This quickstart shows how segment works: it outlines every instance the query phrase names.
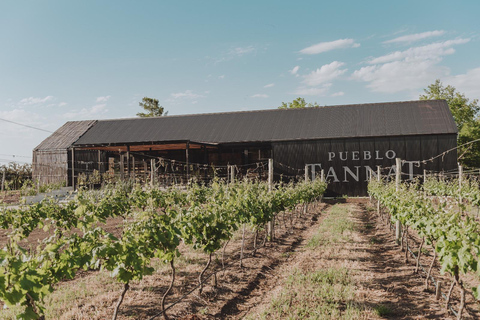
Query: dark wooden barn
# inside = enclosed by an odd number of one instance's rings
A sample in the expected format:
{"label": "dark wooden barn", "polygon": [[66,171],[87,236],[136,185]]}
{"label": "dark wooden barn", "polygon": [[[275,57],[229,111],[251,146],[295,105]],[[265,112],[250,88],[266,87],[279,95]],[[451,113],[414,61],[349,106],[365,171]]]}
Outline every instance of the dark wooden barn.
{"label": "dark wooden barn", "polygon": [[[90,175],[95,171],[105,177],[111,176],[130,177],[146,181],[160,172],[172,174],[183,181],[194,176],[209,178],[215,168],[234,164],[239,168],[257,165],[272,157],[276,179],[303,175],[306,165],[310,174],[318,175],[322,168],[329,183],[329,192],[336,195],[366,195],[366,180],[381,166],[384,174],[395,174],[395,157],[406,160],[401,167],[405,178],[410,179],[423,173],[423,169],[439,172],[455,169],[457,162],[457,152],[453,150],[439,157],[435,157],[457,146],[457,129],[447,104],[442,100],[419,101],[333,106],[299,109],[283,109],[127,119],[69,122],[48,138],[34,150],[34,177],[43,182],[62,179],[70,184],[77,183],[80,175]],[[49,161],[63,166],[58,171],[45,169],[53,164]],[[72,131],[67,140],[65,131]],[[48,158],[49,153],[56,156]]]}

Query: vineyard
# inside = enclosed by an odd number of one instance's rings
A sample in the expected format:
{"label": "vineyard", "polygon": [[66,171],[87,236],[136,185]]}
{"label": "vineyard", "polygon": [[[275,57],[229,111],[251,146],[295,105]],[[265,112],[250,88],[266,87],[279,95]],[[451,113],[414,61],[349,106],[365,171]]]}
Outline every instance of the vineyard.
{"label": "vineyard", "polygon": [[[57,290],[65,290],[65,284],[94,273],[107,274],[115,285],[115,299],[102,303],[112,320],[130,313],[123,303],[138,297],[138,281],[158,279],[146,289],[158,286],[156,308],[146,313],[143,317],[168,319],[188,314],[176,308],[191,296],[207,305],[212,305],[212,301],[229,301],[219,309],[220,314],[237,314],[235,305],[239,300],[231,296],[223,282],[248,283],[240,292],[251,293],[260,276],[276,265],[283,256],[288,260],[291,251],[301,239],[297,232],[304,229],[305,220],[317,221],[318,217],[317,206],[328,185],[321,179],[299,183],[277,184],[247,180],[226,182],[215,180],[208,186],[192,184],[186,188],[163,189],[127,182],[108,183],[100,190],[81,189],[75,197],[61,204],[52,199],[16,209],[3,209],[0,219],[0,242],[4,247],[0,252],[0,299],[6,312],[21,319],[47,319],[60,317],[49,309]],[[433,285],[436,300],[444,298],[445,310],[432,312],[442,317],[449,313],[458,318],[476,318],[479,314],[477,303],[480,291],[478,268],[480,249],[480,223],[478,213],[480,189],[477,181],[460,177],[456,179],[424,178],[423,183],[412,181],[401,183],[377,179],[370,181],[368,187],[371,198],[376,200],[376,216],[368,215],[365,210],[355,211],[358,219],[363,219],[363,238],[376,226],[368,245],[345,240],[360,227],[352,219],[352,208],[342,212],[332,207],[331,214],[320,225],[319,233],[303,244],[318,261],[328,260],[334,249],[346,262],[353,252],[379,250],[370,259],[379,266],[378,254],[385,255],[386,250],[395,257],[399,247],[406,270],[399,267],[397,285],[411,282],[410,295],[415,292],[414,283],[424,291],[415,293],[417,299],[425,299]],[[290,277],[307,287],[296,287],[293,282],[285,282],[287,290],[257,313],[268,319],[283,317],[302,318],[301,307],[308,300],[314,311],[320,300],[322,309],[313,314],[329,317],[376,318],[384,314],[406,316],[401,306],[382,303],[372,307],[357,296],[364,285],[374,291],[375,286],[355,279],[348,263],[337,267],[335,263],[326,269],[315,269],[313,274],[291,271]],[[339,288],[331,287],[327,277],[338,277],[348,292],[338,292],[334,303],[321,295],[314,300],[309,293],[289,298],[289,291],[335,292]],[[382,235],[383,242],[378,241],[382,225],[397,229],[393,248],[388,249],[388,235]],[[286,245],[285,240],[289,245],[278,252],[276,258],[265,265],[267,250]],[[252,269],[256,255],[260,269],[256,276],[242,271],[244,281],[238,271]],[[288,237],[275,241],[277,227]],[[385,267],[389,284],[393,281],[391,267]],[[422,269],[425,274],[422,285],[417,283]],[[283,300],[281,310],[274,309],[277,302]],[[414,258],[414,267],[409,267],[409,256]],[[351,252],[340,254],[351,245]],[[347,303],[345,311],[338,304]],[[78,318],[89,318],[88,312]],[[192,308],[193,314],[203,309]],[[362,273],[370,269],[364,265]],[[236,271],[224,272],[234,267]],[[381,223],[375,226],[377,217]],[[162,277],[153,277],[160,272]]]}
{"label": "vineyard", "polygon": [[[405,252],[405,262],[410,252],[416,260],[415,272],[419,271],[421,256],[427,247],[431,247],[433,253],[426,271],[425,284],[425,290],[429,288],[429,282],[434,282],[437,298],[444,297],[446,305],[460,320],[466,309],[470,315],[472,311],[467,306],[467,295],[472,295],[471,303],[475,305],[480,293],[480,288],[478,279],[480,247],[480,224],[477,218],[478,212],[474,213],[466,208],[479,207],[480,191],[478,183],[473,180],[454,179],[446,181],[433,178],[426,178],[423,185],[416,183],[404,183],[400,184],[393,182],[387,183],[379,180],[369,182],[369,194],[378,201],[377,209],[380,214],[382,208],[386,209],[385,221],[389,224],[396,223],[397,242]],[[433,266],[437,261],[440,266],[440,274],[448,274],[450,278],[446,293],[442,293],[440,281],[436,281],[431,275]],[[455,286],[459,289],[459,306],[452,306],[451,299]],[[419,246],[415,248],[416,243],[409,242],[409,232],[418,236],[421,240]]]}
{"label": "vineyard", "polygon": [[[245,181],[227,184],[217,181],[208,187],[195,185],[184,191],[176,189],[160,190],[126,183],[110,185],[99,191],[80,191],[75,199],[65,204],[59,204],[53,201],[46,201],[21,209],[11,209],[2,211],[0,224],[7,234],[8,241],[0,253],[0,298],[8,308],[17,308],[19,319],[38,319],[43,317],[46,297],[54,291],[57,283],[75,278],[81,271],[106,270],[123,288],[115,306],[111,306],[114,320],[117,316],[132,281],[137,281],[154,272],[153,261],[159,261],[171,267],[171,279],[160,302],[163,318],[168,319],[166,302],[170,291],[175,284],[176,267],[175,262],[181,255],[181,244],[187,245],[208,257],[207,263],[198,276],[198,284],[195,288],[201,295],[214,254],[225,250],[235,231],[239,229],[243,230],[239,259],[240,267],[244,256],[245,230],[247,226],[255,231],[254,250],[275,236],[275,222],[281,212],[284,225],[302,213],[309,204],[321,198],[327,185],[319,180],[296,184],[281,184],[273,186],[266,183]],[[30,235],[40,230],[47,235],[36,246],[27,241]],[[118,220],[120,229],[114,232],[105,228],[105,221],[113,218]],[[212,274],[216,281],[216,271]]]}

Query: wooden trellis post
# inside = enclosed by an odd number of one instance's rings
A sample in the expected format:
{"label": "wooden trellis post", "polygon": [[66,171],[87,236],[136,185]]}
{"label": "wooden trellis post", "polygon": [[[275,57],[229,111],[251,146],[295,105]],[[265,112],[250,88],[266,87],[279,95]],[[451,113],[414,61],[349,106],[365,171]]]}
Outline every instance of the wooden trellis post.
{"label": "wooden trellis post", "polygon": [[[380,182],[381,180],[381,166],[377,166],[377,181]],[[377,198],[377,213],[380,217],[380,202]]]}
{"label": "wooden trellis post", "polygon": [[[401,160],[400,158],[396,158],[396,191],[398,192],[400,188],[401,176]],[[400,245],[401,236],[402,228],[401,224],[399,220],[397,220],[395,224],[396,226],[396,230],[395,234],[396,242],[397,245]]]}
{"label": "wooden trellis post", "polygon": [[426,184],[427,178],[427,172],[425,168],[423,171],[423,185],[424,193],[424,197],[426,197],[425,182]]}
{"label": "wooden trellis post", "polygon": [[1,191],[4,191],[5,183],[6,168],[4,168],[2,176],[1,187]]}
{"label": "wooden trellis post", "polygon": [[436,292],[436,300],[440,300],[441,296],[441,293],[442,281],[440,280],[437,281]]}
{"label": "wooden trellis post", "polygon": [[459,174],[459,202],[462,203],[462,196],[461,192],[463,179],[463,166],[459,164],[458,166]]}
{"label": "wooden trellis post", "polygon": [[[268,159],[268,186],[269,192],[272,192],[273,188],[273,159],[269,158],[271,159]],[[274,230],[275,222],[275,218],[273,215],[272,220],[268,222],[268,234],[270,241],[274,241]]]}
{"label": "wooden trellis post", "polygon": [[150,184],[153,189],[154,184],[155,170],[155,159],[150,159],[150,169],[151,167],[150,174]]}

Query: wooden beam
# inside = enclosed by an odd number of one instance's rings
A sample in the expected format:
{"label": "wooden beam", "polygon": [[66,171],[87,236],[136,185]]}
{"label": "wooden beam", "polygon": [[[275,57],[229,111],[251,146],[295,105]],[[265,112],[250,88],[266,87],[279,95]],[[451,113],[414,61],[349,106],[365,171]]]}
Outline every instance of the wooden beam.
{"label": "wooden beam", "polygon": [[75,188],[75,152],[75,148],[72,148],[71,153],[72,169],[71,167],[72,181],[72,187]]}
{"label": "wooden beam", "polygon": [[[146,151],[176,150],[186,150],[186,143],[173,143],[171,144],[157,144],[141,145],[107,146],[103,146],[81,147],[76,149],[91,150],[100,150],[116,152],[126,152],[128,148],[133,152]],[[189,143],[189,149],[200,149],[204,147],[208,149],[218,149],[218,147],[214,146],[198,144],[193,143]]]}
{"label": "wooden beam", "polygon": [[187,184],[190,178],[189,157],[189,152],[190,144],[188,141],[186,144],[186,149],[185,147],[186,153],[186,161],[187,171],[186,169],[187,175]]}
{"label": "wooden beam", "polygon": [[128,145],[127,147],[127,171],[128,179],[131,179],[131,174],[130,157],[130,149]]}
{"label": "wooden beam", "polygon": [[122,182],[124,179],[124,156],[121,152],[120,157],[120,175]]}
{"label": "wooden beam", "polygon": [[133,178],[135,182],[136,176],[136,166],[135,157],[136,156],[132,155],[132,168]]}
{"label": "wooden beam", "polygon": [[102,151],[98,150],[98,163],[97,167],[100,174],[102,173],[101,167],[102,169],[101,156],[101,152]]}

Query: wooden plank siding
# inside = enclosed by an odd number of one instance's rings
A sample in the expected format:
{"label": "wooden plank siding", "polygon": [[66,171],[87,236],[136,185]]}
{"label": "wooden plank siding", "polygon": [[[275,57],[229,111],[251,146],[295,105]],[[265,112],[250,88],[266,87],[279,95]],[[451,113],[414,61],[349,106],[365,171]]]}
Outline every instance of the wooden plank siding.
{"label": "wooden plank siding", "polygon": [[69,161],[68,151],[64,150],[38,151],[33,151],[32,172],[32,178],[36,183],[45,184],[59,183],[64,182],[68,185],[68,174],[69,166],[68,159]]}
{"label": "wooden plank siding", "polygon": [[[292,174],[295,170],[285,170],[286,166],[302,170],[306,165],[317,164],[316,169],[317,174],[323,168],[329,182],[329,195],[340,196],[344,195],[353,196],[367,196],[367,182],[369,167],[374,171],[378,165],[384,168],[383,173],[394,175],[395,156],[407,161],[418,161],[427,160],[455,147],[457,138],[455,134],[446,134],[444,135],[432,135],[339,139],[325,139],[313,141],[300,141],[278,142],[272,143],[273,156],[276,171],[286,174]],[[404,163],[402,167],[403,179],[414,178],[423,174],[423,169],[439,171],[448,171],[456,168],[457,152],[455,150],[426,163]]]}

